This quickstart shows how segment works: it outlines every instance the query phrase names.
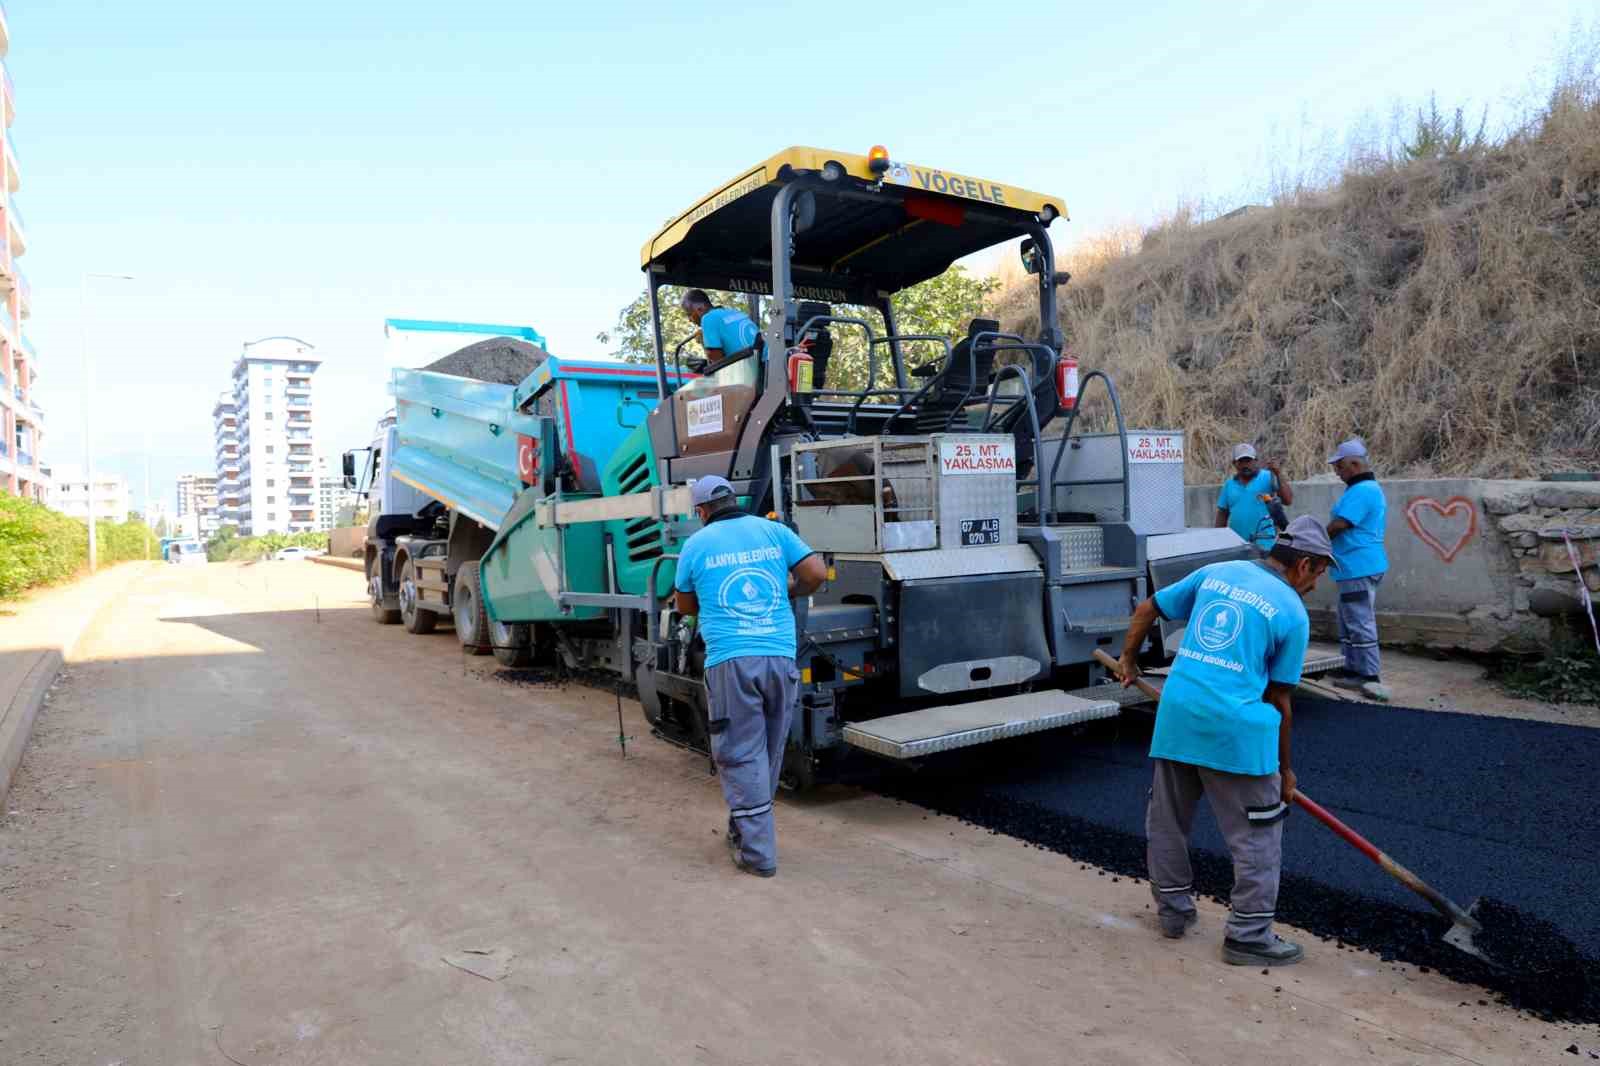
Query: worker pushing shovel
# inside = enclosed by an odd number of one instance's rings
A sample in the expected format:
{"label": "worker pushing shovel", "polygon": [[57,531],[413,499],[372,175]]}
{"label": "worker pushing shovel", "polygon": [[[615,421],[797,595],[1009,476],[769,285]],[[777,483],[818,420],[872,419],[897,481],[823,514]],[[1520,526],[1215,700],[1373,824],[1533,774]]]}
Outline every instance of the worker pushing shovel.
{"label": "worker pushing shovel", "polygon": [[1151,628],[1160,618],[1187,623],[1173,667],[1163,688],[1151,744],[1154,778],[1147,811],[1148,868],[1162,935],[1181,939],[1197,920],[1188,842],[1198,801],[1206,795],[1232,856],[1235,876],[1222,954],[1225,962],[1237,965],[1290,965],[1303,958],[1303,947],[1272,932],[1282,859],[1282,828],[1296,789],[1291,761],[1292,691],[1298,683],[1309,638],[1309,620],[1302,602],[1331,563],[1332,550],[1326,530],[1314,519],[1304,515],[1289,524],[1263,561],[1230,561],[1205,566],[1137,605],[1118,667],[1125,688],[1139,680],[1138,654]]}

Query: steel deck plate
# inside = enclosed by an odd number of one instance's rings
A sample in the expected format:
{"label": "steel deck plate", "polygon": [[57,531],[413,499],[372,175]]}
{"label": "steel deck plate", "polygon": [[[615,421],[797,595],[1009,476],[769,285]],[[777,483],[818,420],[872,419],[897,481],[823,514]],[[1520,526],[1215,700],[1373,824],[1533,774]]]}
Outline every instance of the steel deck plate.
{"label": "steel deck plate", "polygon": [[1316,644],[1311,644],[1308,648],[1303,664],[1302,675],[1318,675],[1342,668],[1344,663],[1342,651],[1335,647]]}
{"label": "steel deck plate", "polygon": [[843,732],[846,743],[895,759],[913,758],[1098,719],[1114,717],[1121,712],[1119,704],[1111,700],[1086,700],[1057,689],[1014,695],[965,704],[939,706],[846,725]]}

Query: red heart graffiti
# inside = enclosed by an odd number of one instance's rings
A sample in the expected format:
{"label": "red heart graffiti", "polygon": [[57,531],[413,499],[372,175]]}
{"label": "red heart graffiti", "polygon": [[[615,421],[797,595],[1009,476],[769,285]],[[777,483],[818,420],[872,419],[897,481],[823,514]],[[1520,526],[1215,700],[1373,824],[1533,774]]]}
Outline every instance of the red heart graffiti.
{"label": "red heart graffiti", "polygon": [[[1456,495],[1441,503],[1433,498],[1423,497],[1412,499],[1405,507],[1406,520],[1412,531],[1438,555],[1444,562],[1449,563],[1466,547],[1476,532],[1477,510],[1472,500]],[[1433,511],[1443,519],[1465,514],[1466,524],[1452,544],[1447,546],[1423,526],[1418,513],[1425,510]]]}

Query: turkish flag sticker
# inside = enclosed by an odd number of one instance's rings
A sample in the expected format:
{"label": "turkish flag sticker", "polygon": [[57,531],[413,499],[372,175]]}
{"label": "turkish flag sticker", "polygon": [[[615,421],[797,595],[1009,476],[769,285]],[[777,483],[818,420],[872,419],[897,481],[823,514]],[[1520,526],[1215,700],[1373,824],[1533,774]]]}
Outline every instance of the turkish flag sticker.
{"label": "turkish flag sticker", "polygon": [[529,485],[533,484],[538,474],[539,466],[539,442],[535,439],[519,433],[517,438],[518,444],[517,454],[519,475],[523,483]]}

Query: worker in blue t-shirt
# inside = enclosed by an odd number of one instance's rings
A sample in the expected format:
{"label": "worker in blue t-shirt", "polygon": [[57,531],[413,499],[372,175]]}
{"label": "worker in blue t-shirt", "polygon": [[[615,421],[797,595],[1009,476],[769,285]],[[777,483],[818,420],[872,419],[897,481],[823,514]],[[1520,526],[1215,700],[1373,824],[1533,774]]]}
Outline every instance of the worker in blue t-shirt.
{"label": "worker in blue t-shirt", "polygon": [[685,313],[699,328],[699,336],[709,364],[713,366],[728,357],[743,351],[755,344],[760,335],[760,329],[747,314],[733,309],[715,307],[706,293],[699,289],[690,289],[684,294],[680,306]]}
{"label": "worker in blue t-shirt", "polygon": [[1240,443],[1234,447],[1232,454],[1235,475],[1222,485],[1218,496],[1215,523],[1216,528],[1228,526],[1247,542],[1266,552],[1276,539],[1278,530],[1288,523],[1281,505],[1293,505],[1293,489],[1283,478],[1275,461],[1258,462],[1256,449],[1250,443]]}
{"label": "worker in blue t-shirt", "polygon": [[1337,616],[1344,661],[1343,673],[1332,678],[1333,685],[1362,693],[1376,700],[1388,700],[1390,691],[1381,683],[1379,642],[1375,610],[1375,596],[1389,565],[1384,547],[1386,499],[1368,464],[1368,452],[1361,437],[1354,437],[1339,444],[1328,460],[1347,487],[1333,508],[1327,530],[1334,549],[1334,564],[1331,573],[1339,588]]}
{"label": "worker in blue t-shirt", "polygon": [[1188,846],[1196,805],[1204,794],[1232,855],[1235,876],[1222,951],[1224,962],[1237,965],[1288,965],[1304,957],[1302,947],[1272,932],[1281,869],[1282,826],[1294,794],[1296,780],[1291,764],[1292,690],[1299,682],[1309,638],[1308,616],[1302,602],[1331,562],[1332,549],[1321,523],[1308,515],[1290,522],[1264,561],[1226,561],[1202,567],[1138,605],[1130,624],[1119,668],[1126,688],[1139,677],[1138,656],[1149,631],[1160,618],[1187,622],[1174,663],[1161,693],[1150,750],[1155,772],[1146,815],[1150,883],[1163,936],[1181,939],[1197,919]]}
{"label": "worker in blue t-shirt", "polygon": [[675,571],[676,609],[685,616],[694,616],[706,646],[705,671],[711,749],[730,814],[726,839],[736,868],[766,878],[776,874],[777,860],[773,805],[798,690],[795,619],[789,600],[813,593],[827,574],[823,561],[786,525],[740,511],[728,480],[713,475],[693,481],[690,498],[703,526],[684,543]]}

